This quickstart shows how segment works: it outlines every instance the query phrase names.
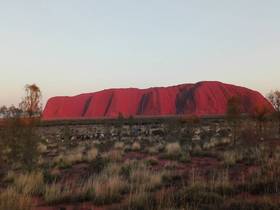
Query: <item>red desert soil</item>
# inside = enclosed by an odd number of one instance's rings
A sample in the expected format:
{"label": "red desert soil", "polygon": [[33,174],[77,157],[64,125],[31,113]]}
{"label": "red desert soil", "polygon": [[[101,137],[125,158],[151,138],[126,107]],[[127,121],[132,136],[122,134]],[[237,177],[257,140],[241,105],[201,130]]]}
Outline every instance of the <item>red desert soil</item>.
{"label": "red desert soil", "polygon": [[83,94],[71,97],[54,97],[49,99],[43,113],[43,120],[68,119],[97,118],[112,117],[117,117],[121,112],[124,117],[135,116],[165,116],[187,114],[200,116],[207,115],[221,115],[226,113],[228,99],[234,96],[239,96],[242,104],[242,112],[247,113],[253,113],[256,107],[265,107],[272,111],[273,109],[271,105],[260,93],[246,88],[219,82],[200,82],[195,84],[185,84],[168,87],[160,87],[144,89],[131,88],[117,89],[110,89],[92,93]]}

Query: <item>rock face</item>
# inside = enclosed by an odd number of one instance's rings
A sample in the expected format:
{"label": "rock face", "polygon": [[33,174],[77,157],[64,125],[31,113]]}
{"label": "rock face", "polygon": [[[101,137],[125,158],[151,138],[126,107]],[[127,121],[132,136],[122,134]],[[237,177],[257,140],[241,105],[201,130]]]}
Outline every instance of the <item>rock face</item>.
{"label": "rock face", "polygon": [[199,116],[210,115],[222,115],[226,113],[228,99],[234,96],[240,97],[242,105],[241,108],[243,113],[253,113],[256,107],[265,107],[272,112],[273,109],[271,105],[260,93],[246,88],[219,82],[201,82],[194,84],[185,84],[168,87],[160,87],[144,89],[129,88],[125,89],[111,89],[70,97],[53,97],[48,101],[43,113],[43,120],[91,118],[117,117],[121,113],[124,117],[135,116],[157,116],[180,115],[195,115]]}

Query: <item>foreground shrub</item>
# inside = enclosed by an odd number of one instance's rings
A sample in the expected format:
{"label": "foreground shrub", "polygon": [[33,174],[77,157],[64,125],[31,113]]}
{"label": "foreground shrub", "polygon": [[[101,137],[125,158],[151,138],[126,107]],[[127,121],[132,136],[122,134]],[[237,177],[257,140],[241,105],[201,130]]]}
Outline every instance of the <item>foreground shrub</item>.
{"label": "foreground shrub", "polygon": [[32,201],[30,197],[27,195],[21,195],[13,188],[9,188],[4,191],[0,193],[0,210],[31,210],[32,205]]}

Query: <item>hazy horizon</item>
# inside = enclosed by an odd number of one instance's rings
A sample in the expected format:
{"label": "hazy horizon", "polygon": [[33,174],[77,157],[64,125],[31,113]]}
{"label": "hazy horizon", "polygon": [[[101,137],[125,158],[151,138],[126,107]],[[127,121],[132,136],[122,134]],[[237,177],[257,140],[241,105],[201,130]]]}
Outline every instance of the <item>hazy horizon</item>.
{"label": "hazy horizon", "polygon": [[124,88],[128,87],[143,88],[158,86],[168,86],[186,83],[195,83],[201,81],[219,81],[245,87],[256,90],[265,95],[271,90],[280,89],[279,81],[280,75],[280,1],[272,0],[265,1],[261,0],[238,0],[230,2],[221,0],[207,1],[160,0],[140,1],[123,0],[117,1],[110,0],[106,1],[27,0],[0,1],[0,42],[1,46],[0,53],[1,58],[0,65],[0,105],[17,105],[24,93],[25,84],[36,83],[42,90],[44,104],[51,96],[70,95],[76,95],[81,93],[97,91],[110,88]]}

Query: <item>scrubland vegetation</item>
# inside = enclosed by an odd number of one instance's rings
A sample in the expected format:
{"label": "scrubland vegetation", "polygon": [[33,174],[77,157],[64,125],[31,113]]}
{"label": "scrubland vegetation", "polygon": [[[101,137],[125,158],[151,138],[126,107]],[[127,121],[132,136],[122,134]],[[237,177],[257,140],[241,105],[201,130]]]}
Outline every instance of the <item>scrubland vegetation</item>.
{"label": "scrubland vegetation", "polygon": [[[213,136],[208,137],[201,134],[207,141],[202,140],[198,141],[196,128],[204,125],[195,117],[178,120],[177,124],[171,123],[170,127],[166,126],[165,140],[132,139],[124,141],[120,133],[116,141],[106,139],[100,140],[73,140],[67,127],[63,128],[64,135],[62,139],[45,139],[36,132],[38,125],[33,120],[27,123],[15,118],[8,118],[7,123],[1,130],[0,150],[1,154],[0,185],[0,210],[61,209],[92,209],[133,210],[182,210],[275,210],[280,209],[280,138],[277,127],[278,121],[273,118],[263,117],[253,118],[248,121],[235,115],[236,110],[232,109],[229,119],[225,121],[231,129],[232,134],[228,138],[222,137],[218,139]],[[221,133],[229,131],[216,128],[217,132]]]}
{"label": "scrubland vegetation", "polygon": [[[29,137],[38,141],[31,141],[35,153],[29,154],[33,161],[26,168],[26,161],[24,157],[24,149],[9,147],[2,151],[2,163],[4,167],[1,171],[0,209],[43,209],[61,208],[61,206],[71,206],[82,209],[78,206],[86,205],[89,210],[94,208],[119,210],[128,209],[189,209],[193,210],[216,209],[246,209],[253,210],[280,209],[280,171],[279,167],[280,161],[280,140],[268,138],[260,141],[255,133],[250,135],[256,138],[257,143],[247,142],[248,130],[246,134],[240,133],[237,141],[205,147],[186,141],[171,141],[149,144],[144,141],[137,141],[130,143],[120,141],[108,143],[93,141],[81,141],[74,145],[69,146],[67,142],[61,143],[41,140],[37,135],[31,133]],[[29,141],[20,142],[21,146],[29,146]],[[17,150],[17,156],[10,156],[13,150]]]}

